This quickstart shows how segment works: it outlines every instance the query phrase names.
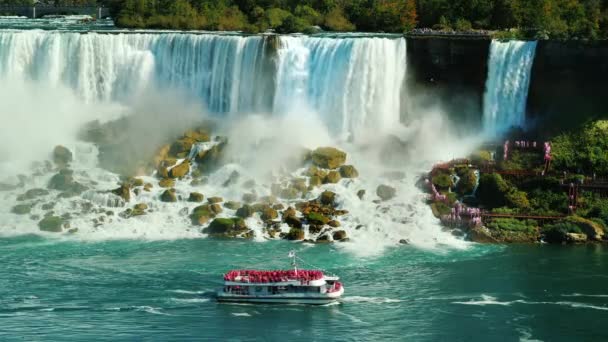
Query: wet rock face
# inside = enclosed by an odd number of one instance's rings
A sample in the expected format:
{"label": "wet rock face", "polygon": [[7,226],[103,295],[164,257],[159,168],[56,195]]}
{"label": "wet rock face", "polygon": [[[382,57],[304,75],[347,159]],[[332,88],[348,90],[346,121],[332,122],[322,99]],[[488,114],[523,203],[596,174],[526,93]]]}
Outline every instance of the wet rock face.
{"label": "wet rock face", "polygon": [[188,199],[189,202],[203,202],[204,198],[204,195],[200,193],[196,192],[191,192]]}
{"label": "wet rock face", "polygon": [[376,191],[376,194],[384,201],[390,200],[396,196],[396,189],[392,187],[385,185],[379,185]]}
{"label": "wet rock face", "polygon": [[208,205],[201,205],[203,206],[196,207],[191,214],[190,217],[192,224],[199,226],[206,224],[210,219],[215,217],[216,213],[212,212]]}
{"label": "wet rock face", "polygon": [[238,235],[246,233],[248,229],[243,219],[241,218],[215,218],[207,228],[203,229],[203,233],[209,234],[216,237],[237,237]]}
{"label": "wet rock face", "polygon": [[342,178],[356,178],[360,175],[359,174],[358,170],[352,165],[344,165],[340,167],[339,171]]}
{"label": "wet rock face", "polygon": [[320,167],[326,169],[335,169],[341,166],[345,163],[346,159],[346,153],[335,148],[331,147],[322,147],[317,149],[312,152],[312,161],[315,166]]}
{"label": "wet rock face", "polygon": [[289,232],[285,237],[287,240],[296,241],[304,240],[305,236],[304,230],[296,228],[292,228]]}
{"label": "wet rock face", "polygon": [[48,216],[44,218],[38,223],[39,228],[41,231],[52,232],[62,232],[62,227],[64,223],[64,221],[61,217],[55,216]]}
{"label": "wet rock face", "polygon": [[169,172],[169,177],[174,178],[182,178],[188,174],[190,170],[190,163],[188,160],[184,160],[183,162],[173,167]]}
{"label": "wet rock face", "polygon": [[65,147],[60,145],[59,145],[54,148],[53,153],[53,160],[56,165],[60,167],[64,167],[68,165],[72,162],[73,158],[73,155],[71,151]]}
{"label": "wet rock face", "polygon": [[161,195],[160,200],[163,202],[177,202],[176,190],[174,189],[166,189]]}
{"label": "wet rock face", "polygon": [[129,184],[127,183],[123,183],[120,187],[111,191],[114,194],[122,198],[125,202],[129,202],[131,197],[131,189]]}

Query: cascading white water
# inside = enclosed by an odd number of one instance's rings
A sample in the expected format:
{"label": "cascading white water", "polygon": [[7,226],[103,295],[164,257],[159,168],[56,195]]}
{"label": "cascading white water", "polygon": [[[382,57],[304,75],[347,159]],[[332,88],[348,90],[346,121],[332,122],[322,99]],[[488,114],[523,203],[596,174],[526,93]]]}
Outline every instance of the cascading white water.
{"label": "cascading white water", "polygon": [[512,127],[522,127],[525,123],[525,115],[530,76],[536,49],[537,42],[516,41],[502,42],[493,39],[490,48],[490,55],[488,65],[488,74],[484,99],[483,125],[484,133],[489,136],[494,137],[505,132]]}
{"label": "cascading white water", "polygon": [[406,72],[406,41],[402,38],[397,39],[376,37],[344,38],[290,37],[280,37],[280,47],[278,53],[278,70],[276,91],[274,103],[274,111],[281,114],[306,110],[316,112],[332,132],[346,139],[350,134],[359,135],[368,132],[385,132],[399,123],[402,105],[401,100],[401,92]]}
{"label": "cascading white water", "polygon": [[178,90],[202,101],[211,112],[229,112],[270,110],[265,104],[269,96],[263,93],[266,89],[257,77],[264,75],[265,40],[261,37],[245,37],[229,35],[163,34],[88,34],[35,31],[0,31],[0,78],[16,80],[26,79],[44,82],[48,85],[65,86],[72,89],[86,102],[105,101],[128,101],[149,86]]}

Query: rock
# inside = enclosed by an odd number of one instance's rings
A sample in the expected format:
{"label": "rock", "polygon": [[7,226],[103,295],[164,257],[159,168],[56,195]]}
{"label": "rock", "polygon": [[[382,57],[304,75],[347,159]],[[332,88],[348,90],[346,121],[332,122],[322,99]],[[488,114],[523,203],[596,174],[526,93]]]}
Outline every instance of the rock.
{"label": "rock", "polygon": [[285,188],[280,190],[279,196],[284,199],[291,200],[298,198],[300,193],[296,188],[290,187],[289,188]]}
{"label": "rock", "polygon": [[188,199],[189,202],[203,202],[204,198],[204,195],[200,193],[196,192],[191,192]]}
{"label": "rock", "polygon": [[338,183],[341,179],[340,173],[337,171],[330,171],[323,180],[323,183],[326,184],[334,184]]}
{"label": "rock", "polygon": [[168,178],[164,178],[159,181],[159,186],[162,188],[173,188],[175,185],[175,180],[173,179]]}
{"label": "rock", "polygon": [[347,239],[347,233],[343,230],[339,230],[335,232],[334,232],[332,237],[334,241],[342,241]]}
{"label": "rock", "polygon": [[217,215],[210,210],[209,205],[204,205],[194,208],[194,209],[190,215],[190,219],[191,219],[193,225],[203,225],[207,223],[210,219],[215,217]]}
{"label": "rock", "polygon": [[384,201],[390,200],[391,199],[395,197],[396,193],[396,189],[392,187],[385,185],[379,185],[376,191],[376,194]]}
{"label": "rock", "polygon": [[223,198],[219,197],[209,197],[208,199],[208,203],[212,204],[219,203],[223,202]]}
{"label": "rock", "polygon": [[50,202],[42,205],[41,208],[42,210],[47,211],[51,210],[55,207],[56,203],[57,202]]}
{"label": "rock", "polygon": [[409,242],[407,239],[403,239],[399,240],[399,243],[402,244],[406,245],[410,243]]}
{"label": "rock", "polygon": [[284,220],[287,225],[292,228],[296,228],[301,229],[302,227],[302,223],[300,219],[294,216],[289,216],[284,219]]}
{"label": "rock", "polygon": [[74,185],[73,171],[68,169],[62,169],[50,179],[48,186],[49,189],[64,191],[68,190]]}
{"label": "rock", "polygon": [[69,229],[67,233],[70,234],[74,234],[78,232],[80,230],[77,228],[73,228]]}
{"label": "rock", "polygon": [[312,152],[312,161],[314,165],[322,168],[329,169],[334,169],[339,167],[345,163],[346,159],[346,153],[332,147],[322,147],[318,148]]}
{"label": "rock", "polygon": [[323,230],[323,226],[322,225],[318,225],[310,224],[309,227],[309,233],[313,234],[317,234],[321,232]]}
{"label": "rock", "polygon": [[[131,210],[130,216],[140,216],[145,215],[145,211],[148,209],[148,205],[144,203],[139,203],[134,206],[132,212]],[[101,216],[100,221],[103,221],[103,217],[102,218]]]}
{"label": "rock", "polygon": [[276,210],[271,208],[267,208],[262,211],[261,219],[264,221],[269,221],[274,220],[278,218],[278,214]]}
{"label": "rock", "polygon": [[272,207],[272,209],[279,211],[284,210],[285,208],[285,206],[283,204],[279,203],[278,204],[274,204]]}
{"label": "rock", "polygon": [[331,220],[326,224],[329,225],[331,227],[336,228],[341,226],[340,222],[336,220]]}
{"label": "rock", "polygon": [[64,221],[61,217],[55,216],[48,216],[44,218],[38,223],[39,228],[41,231],[52,232],[62,232],[62,227],[64,223]]}
{"label": "rock", "polygon": [[263,196],[259,199],[262,203],[267,205],[271,205],[275,203],[277,203],[277,198],[274,196],[271,195],[267,196]]}
{"label": "rock", "polygon": [[203,232],[214,236],[235,237],[239,234],[243,233],[247,231],[247,226],[242,218],[215,218],[208,227],[203,230]]}
{"label": "rock", "polygon": [[188,138],[193,140],[197,142],[208,142],[211,140],[208,132],[203,128],[195,130],[189,130],[184,133],[184,138]]}
{"label": "rock", "polygon": [[187,157],[191,150],[193,145],[197,142],[196,140],[188,137],[183,138],[178,140],[171,144],[169,151],[169,155],[173,157],[179,158],[183,158]]}
{"label": "rock", "polygon": [[30,204],[21,204],[14,206],[11,210],[12,213],[19,215],[25,215],[29,214],[32,208],[32,205]]}
{"label": "rock", "polygon": [[153,187],[154,186],[150,183],[146,183],[143,188],[145,190],[143,191],[150,192]]}
{"label": "rock", "polygon": [[246,204],[241,207],[242,208],[237,209],[236,214],[237,217],[244,218],[248,218],[253,215],[254,211],[251,206],[250,206]]}
{"label": "rock", "polygon": [[481,226],[482,227],[478,227],[472,228],[469,232],[469,236],[470,240],[475,242],[482,243],[496,243],[499,241],[493,237],[490,231],[490,230],[485,227]]}
{"label": "rock", "polygon": [[212,203],[214,204],[209,204],[209,208],[211,211],[212,212],[217,215],[223,212],[223,210],[220,204],[218,203]]}
{"label": "rock", "polygon": [[163,202],[177,202],[176,190],[172,188],[164,191],[161,195],[160,200]]}
{"label": "rock", "polygon": [[320,236],[319,236],[315,242],[318,243],[330,243],[329,235],[328,234],[324,234]]}
{"label": "rock", "polygon": [[566,233],[566,241],[570,243],[583,243],[587,241],[587,235],[585,234],[570,233]]}
{"label": "rock", "polygon": [[242,198],[243,202],[250,204],[251,203],[255,202],[257,199],[257,195],[253,193],[245,193]]}
{"label": "rock", "polygon": [[605,233],[602,227],[597,223],[593,221],[577,216],[569,216],[566,221],[578,226],[581,230],[583,232],[587,235],[588,239],[592,240],[601,241],[603,238]]}
{"label": "rock", "polygon": [[284,210],[282,214],[284,220],[285,219],[288,217],[295,217],[296,215],[297,214],[295,209],[291,207],[290,207],[285,210]]}
{"label": "rock", "polygon": [[311,176],[309,180],[309,186],[312,187],[317,187],[321,185],[322,185],[322,178],[318,177],[320,176],[314,175],[316,176]]}
{"label": "rock", "polygon": [[110,191],[112,193],[122,198],[125,202],[129,202],[131,194],[130,193],[130,186],[128,183],[124,183],[118,188]]}
{"label": "rock", "polygon": [[224,203],[224,207],[231,210],[236,210],[240,208],[241,207],[241,203],[233,201],[229,201]]}
{"label": "rock", "polygon": [[344,165],[340,167],[339,171],[342,178],[357,178],[359,175],[358,171],[354,166],[350,165]]}
{"label": "rock", "polygon": [[188,160],[184,160],[183,162],[173,167],[169,172],[169,177],[172,178],[182,178],[188,174],[190,170],[190,164]]}
{"label": "rock", "polygon": [[330,219],[319,213],[315,213],[311,212],[306,217],[309,223],[312,224],[319,225],[323,225],[327,224],[330,220]]}
{"label": "rock", "polygon": [[229,186],[237,184],[240,177],[240,175],[237,171],[233,171],[230,175],[228,179],[223,183],[223,187],[229,187]]}
{"label": "rock", "polygon": [[304,230],[296,228],[292,228],[289,232],[289,233],[285,235],[285,239],[293,241],[297,241],[304,240],[305,236]]}
{"label": "rock", "polygon": [[366,190],[362,189],[357,192],[358,199],[363,200],[364,197],[366,193]]}
{"label": "rock", "polygon": [[36,188],[35,189],[31,189],[27,191],[23,194],[18,196],[17,199],[19,201],[29,200],[34,199],[38,197],[45,196],[49,194],[49,191],[44,189]]}
{"label": "rock", "polygon": [[68,165],[73,159],[73,155],[71,151],[65,147],[60,145],[59,145],[54,148],[53,153],[53,160],[55,164],[61,167],[64,167]]}
{"label": "rock", "polygon": [[319,197],[319,202],[324,205],[331,206],[335,206],[335,203],[336,195],[334,192],[330,191],[324,191]]}
{"label": "rock", "polygon": [[293,188],[300,192],[304,192],[307,190],[308,190],[307,182],[306,178],[296,178],[291,181],[291,188]]}
{"label": "rock", "polygon": [[390,180],[396,181],[403,180],[406,176],[405,172],[401,171],[389,171],[383,173],[382,176],[385,177]]}
{"label": "rock", "polygon": [[139,178],[132,178],[130,181],[131,186],[136,187],[144,186],[144,182],[143,179]]}

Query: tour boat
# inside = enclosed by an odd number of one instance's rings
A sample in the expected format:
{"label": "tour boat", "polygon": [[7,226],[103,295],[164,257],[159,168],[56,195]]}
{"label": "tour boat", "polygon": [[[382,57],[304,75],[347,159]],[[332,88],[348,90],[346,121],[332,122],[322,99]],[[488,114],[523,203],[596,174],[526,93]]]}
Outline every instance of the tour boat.
{"label": "tour boat", "polygon": [[326,304],[338,301],[344,293],[344,289],[337,276],[325,274],[320,270],[304,270],[298,269],[295,262],[296,258],[294,251],[289,253],[293,260],[293,269],[287,270],[232,270],[224,275],[224,286],[217,291],[217,300],[221,302],[303,304]]}

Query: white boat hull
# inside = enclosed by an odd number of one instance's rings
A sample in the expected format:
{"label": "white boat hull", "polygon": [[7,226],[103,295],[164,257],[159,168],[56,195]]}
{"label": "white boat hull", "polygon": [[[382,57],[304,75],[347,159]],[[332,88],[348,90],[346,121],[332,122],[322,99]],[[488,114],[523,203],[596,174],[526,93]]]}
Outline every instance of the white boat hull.
{"label": "white boat hull", "polygon": [[242,296],[223,293],[224,292],[218,292],[216,297],[219,302],[250,303],[284,304],[299,304],[320,305],[332,303],[338,301],[344,292],[344,288],[341,288],[339,291],[319,296],[299,296],[295,295],[289,296],[290,295],[260,296]]}

